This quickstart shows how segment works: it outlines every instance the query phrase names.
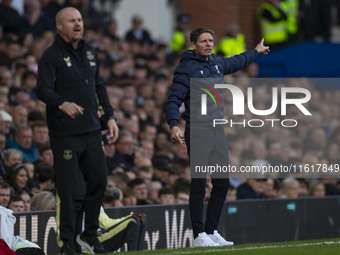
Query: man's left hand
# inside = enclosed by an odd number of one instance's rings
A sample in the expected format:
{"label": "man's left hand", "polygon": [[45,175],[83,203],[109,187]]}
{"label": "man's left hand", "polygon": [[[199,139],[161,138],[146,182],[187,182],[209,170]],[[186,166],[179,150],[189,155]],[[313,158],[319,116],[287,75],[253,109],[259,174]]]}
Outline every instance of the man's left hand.
{"label": "man's left hand", "polygon": [[115,120],[113,119],[109,119],[107,125],[108,125],[109,135],[110,135],[107,140],[108,140],[108,144],[110,144],[114,143],[117,139],[118,137],[119,129]]}

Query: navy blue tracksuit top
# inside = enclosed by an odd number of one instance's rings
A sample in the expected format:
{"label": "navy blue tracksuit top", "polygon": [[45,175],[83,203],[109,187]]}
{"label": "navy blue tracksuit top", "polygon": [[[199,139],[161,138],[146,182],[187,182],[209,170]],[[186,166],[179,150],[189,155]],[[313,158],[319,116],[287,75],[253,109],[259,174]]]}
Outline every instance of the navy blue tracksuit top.
{"label": "navy blue tracksuit top", "polygon": [[[184,51],[181,57],[179,65],[175,68],[173,83],[171,87],[165,109],[166,113],[167,121],[170,127],[177,126],[179,119],[179,108],[184,101],[186,111],[183,113],[182,117],[186,122],[188,128],[190,125],[190,115],[194,114],[198,116],[200,113],[200,109],[190,109],[190,91],[192,84],[190,84],[190,78],[202,78],[202,80],[210,78],[219,79],[222,81],[224,75],[230,74],[243,69],[254,60],[258,53],[256,49],[248,51],[230,58],[220,58],[213,54],[207,59],[191,50]],[[223,105],[218,105],[218,111],[214,111],[214,115],[206,116],[205,121],[209,118],[223,118]],[[207,107],[209,113],[209,108],[214,105],[212,100],[208,101]],[[223,89],[216,89],[222,99],[223,97]],[[191,100],[200,100],[200,98],[191,98]],[[199,105],[195,103],[194,105]]]}

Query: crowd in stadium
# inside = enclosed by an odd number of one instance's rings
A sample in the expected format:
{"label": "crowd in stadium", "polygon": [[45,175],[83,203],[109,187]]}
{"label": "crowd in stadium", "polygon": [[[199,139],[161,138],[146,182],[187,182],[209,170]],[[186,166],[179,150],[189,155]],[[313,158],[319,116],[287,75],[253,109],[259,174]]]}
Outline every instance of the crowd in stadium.
{"label": "crowd in stadium", "polygon": [[[117,22],[113,20],[107,21],[86,1],[65,0],[65,5],[78,7],[82,12],[85,23],[85,40],[96,47],[101,64],[99,70],[107,85],[107,91],[118,121],[120,132],[116,144],[108,144],[104,133],[103,138],[108,170],[108,184],[103,203],[103,207],[160,204],[188,203],[189,197],[190,173],[189,161],[185,146],[171,141],[169,129],[165,119],[164,107],[172,81],[174,69],[178,63],[182,48],[171,51],[170,43],[157,41],[143,24],[143,18],[137,15],[133,17],[131,30],[123,37],[117,36]],[[64,6],[57,1],[28,0],[24,17],[8,5],[11,1],[3,0],[0,4],[0,165],[0,204],[15,211],[48,210],[55,208],[53,177],[53,155],[50,147],[45,115],[45,105],[36,98],[37,63],[45,49],[53,43],[55,32],[55,14]],[[295,107],[289,108],[289,119],[297,119],[298,125],[293,128],[283,127],[278,121],[273,128],[269,123],[260,128],[238,125],[225,127],[229,146],[230,164],[237,167],[255,165],[290,166],[325,166],[334,170],[325,179],[316,174],[312,175],[303,168],[304,175],[296,176],[292,173],[260,178],[241,178],[231,175],[231,187],[225,200],[271,198],[294,198],[306,196],[323,196],[340,194],[339,170],[340,158],[340,90],[331,90],[321,86],[306,78],[296,78],[284,79],[278,82],[273,79],[257,80],[258,65],[254,62],[247,69],[228,76],[226,80],[246,91],[249,86],[254,88],[254,105],[258,109],[269,109],[271,101],[273,87],[301,87],[310,90],[312,97],[304,106],[312,113],[312,117],[305,116]],[[232,104],[227,97],[226,116],[232,116]],[[267,119],[283,119],[278,111]],[[210,182],[206,187],[206,199],[209,199]],[[246,120],[260,118],[247,113]],[[186,15],[178,20],[187,25]],[[242,121],[238,116],[234,121]],[[12,192],[7,194],[8,186]],[[179,123],[183,129],[185,123]]]}

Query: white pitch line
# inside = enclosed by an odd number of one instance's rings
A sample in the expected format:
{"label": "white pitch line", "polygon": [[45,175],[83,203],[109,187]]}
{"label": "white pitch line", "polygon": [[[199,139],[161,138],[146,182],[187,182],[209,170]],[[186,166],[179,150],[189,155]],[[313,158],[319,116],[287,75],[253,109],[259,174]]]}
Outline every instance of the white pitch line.
{"label": "white pitch line", "polygon": [[215,249],[203,250],[205,251],[200,250],[194,251],[195,250],[189,251],[182,251],[174,252],[174,254],[194,254],[199,253],[218,252],[231,252],[235,251],[252,250],[267,249],[280,248],[297,247],[312,246],[327,245],[340,244],[340,241],[324,241],[326,242],[309,243],[295,244],[281,245],[277,245],[261,246],[249,247],[237,248],[237,246],[230,249]]}

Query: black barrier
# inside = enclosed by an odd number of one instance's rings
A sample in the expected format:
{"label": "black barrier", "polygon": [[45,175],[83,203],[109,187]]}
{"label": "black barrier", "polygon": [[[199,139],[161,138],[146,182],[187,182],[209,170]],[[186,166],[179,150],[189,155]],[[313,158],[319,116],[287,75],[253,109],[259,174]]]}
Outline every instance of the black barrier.
{"label": "black barrier", "polygon": [[[335,238],[340,237],[340,197],[335,197],[270,200],[246,200],[226,202],[222,213],[219,231],[222,235],[235,242],[235,244],[260,242],[274,242],[329,238]],[[145,248],[149,250],[188,247],[192,246],[192,233],[188,205],[174,205],[170,206],[158,205],[147,206],[111,208],[106,210],[109,216],[114,218],[126,215],[132,212],[145,213],[147,217],[147,227]],[[57,253],[55,211],[46,211],[44,212],[36,212],[15,214],[17,218],[14,230],[15,234],[37,243],[48,255]]]}
{"label": "black barrier", "polygon": [[239,201],[235,203],[226,203],[221,220],[221,234],[227,237],[236,243],[274,242],[330,238],[340,237],[340,197],[328,197],[326,198],[309,198],[290,200],[292,199],[270,200],[257,200]]}

